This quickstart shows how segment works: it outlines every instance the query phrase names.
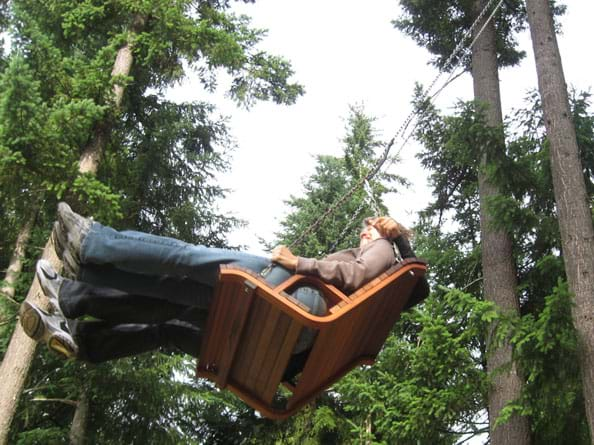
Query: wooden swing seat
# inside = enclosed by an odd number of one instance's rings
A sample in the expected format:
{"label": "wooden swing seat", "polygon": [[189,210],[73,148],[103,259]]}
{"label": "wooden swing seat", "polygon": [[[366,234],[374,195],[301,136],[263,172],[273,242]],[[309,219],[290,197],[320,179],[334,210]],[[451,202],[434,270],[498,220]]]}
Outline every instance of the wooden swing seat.
{"label": "wooden swing seat", "polygon": [[[246,269],[222,266],[202,345],[197,371],[197,375],[213,381],[219,387],[228,389],[267,418],[283,419],[292,415],[352,369],[360,365],[373,363],[418,281],[426,273],[426,263],[418,259],[410,258],[399,263],[352,294],[347,296],[335,287],[313,277],[294,275],[284,282],[273,288],[258,275]],[[302,371],[296,384],[281,381],[301,331],[305,326],[318,331]],[[319,316],[308,314],[308,308],[288,294],[303,285],[313,286],[320,290],[329,308],[326,315]]]}

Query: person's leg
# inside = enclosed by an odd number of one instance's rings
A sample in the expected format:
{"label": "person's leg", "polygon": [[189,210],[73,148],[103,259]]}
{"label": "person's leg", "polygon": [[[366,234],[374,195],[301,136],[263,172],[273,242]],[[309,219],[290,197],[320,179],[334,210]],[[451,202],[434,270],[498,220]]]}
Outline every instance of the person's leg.
{"label": "person's leg", "polygon": [[99,363],[164,348],[172,347],[194,357],[199,357],[203,329],[199,326],[175,320],[161,324],[115,324],[102,321],[70,321],[70,327],[78,347],[78,359],[93,363]]}
{"label": "person's leg", "polygon": [[97,286],[114,288],[129,293],[162,299],[174,303],[189,306],[195,306],[205,309],[209,309],[213,296],[213,287],[192,280],[188,278],[181,278],[166,276],[146,275],[122,271],[111,265],[103,265],[87,264],[81,267],[76,280]]}
{"label": "person's leg", "polygon": [[181,278],[189,278],[200,283],[214,287],[218,276],[219,264],[235,264],[259,272],[269,265],[269,260],[263,257],[238,251],[194,245],[170,238],[157,236],[133,231],[126,231],[120,232],[95,222],[82,242],[80,252],[80,259],[82,264],[110,264],[123,271],[146,275],[163,276],[171,276]]}
{"label": "person's leg", "polygon": [[112,323],[132,323],[151,324],[160,323],[174,319],[184,320],[198,323],[203,326],[208,314],[207,310],[193,306],[180,305],[162,299],[130,294],[111,288],[99,287],[86,283],[64,279],[59,289],[59,307],[66,318],[75,319],[87,315]]}

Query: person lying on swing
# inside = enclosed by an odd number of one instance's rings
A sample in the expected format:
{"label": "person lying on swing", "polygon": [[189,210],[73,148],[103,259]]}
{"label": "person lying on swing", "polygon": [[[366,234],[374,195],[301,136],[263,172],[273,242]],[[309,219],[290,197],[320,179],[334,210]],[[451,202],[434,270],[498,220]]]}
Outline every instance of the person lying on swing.
{"label": "person lying on swing", "polygon": [[[278,265],[264,278],[274,287],[294,273],[315,276],[349,294],[382,273],[397,262],[392,243],[394,239],[403,258],[415,256],[408,242],[409,231],[390,217],[366,218],[360,234],[360,247],[334,253],[320,260],[295,256],[286,246],[279,246],[273,249],[271,259],[238,251],[189,244],[175,239],[131,231],[118,231],[74,213],[66,203],[58,205],[58,220],[54,225],[52,236],[57,254],[63,260],[65,274],[74,279],[62,278],[45,259],[38,262],[36,272],[42,288],[50,303],[50,314],[30,302],[24,302],[20,311],[20,322],[26,334],[66,358],[74,358],[93,363],[98,363],[171,346],[198,359],[209,307],[211,303],[220,265],[229,264],[260,272],[268,267],[271,260]],[[306,291],[296,297],[311,308],[314,315],[324,315],[327,305],[317,291],[311,292]],[[411,299],[416,301],[426,297],[428,289],[425,284]],[[300,354],[309,347],[305,344],[294,350],[294,354]],[[91,316],[97,320],[81,320],[85,316]]]}

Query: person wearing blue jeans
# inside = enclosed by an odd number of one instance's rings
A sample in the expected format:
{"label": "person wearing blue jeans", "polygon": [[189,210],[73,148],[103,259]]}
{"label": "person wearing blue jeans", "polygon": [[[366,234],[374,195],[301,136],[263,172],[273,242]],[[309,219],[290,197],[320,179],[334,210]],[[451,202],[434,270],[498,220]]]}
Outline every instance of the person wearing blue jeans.
{"label": "person wearing blue jeans", "polygon": [[[62,278],[47,264],[39,262],[37,273],[54,313],[48,314],[30,303],[23,304],[20,321],[28,335],[37,340],[46,342],[51,349],[65,356],[98,362],[172,345],[194,356],[198,356],[202,333],[221,264],[233,264],[259,273],[270,265],[270,259],[238,251],[193,245],[175,239],[131,231],[120,232],[75,214],[66,204],[60,203],[58,210],[58,220],[53,231],[54,243],[68,273],[75,281]],[[390,218],[376,218],[366,223],[361,233],[361,247],[335,253],[321,260],[296,257],[283,245],[273,251],[272,260],[279,264],[264,278],[273,285],[279,284],[295,272],[314,275],[349,292],[378,275],[395,262],[391,239],[405,229]],[[326,311],[325,302],[317,292],[306,288],[300,299],[319,315]],[[92,315],[100,321],[76,320],[83,315]]]}

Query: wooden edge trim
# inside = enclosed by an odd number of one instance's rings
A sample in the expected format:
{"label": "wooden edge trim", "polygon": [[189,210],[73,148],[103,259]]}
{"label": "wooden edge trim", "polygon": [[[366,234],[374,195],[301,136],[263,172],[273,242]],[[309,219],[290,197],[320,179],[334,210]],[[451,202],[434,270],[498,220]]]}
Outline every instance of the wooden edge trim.
{"label": "wooden edge trim", "polygon": [[326,381],[297,400],[290,399],[288,403],[287,409],[283,412],[287,414],[285,418],[291,416],[307,404],[314,400],[317,396],[358,366],[365,365],[373,365],[375,362],[375,357],[371,356],[363,356],[348,364],[329,377]]}
{"label": "wooden edge trim", "polygon": [[297,274],[294,274],[286,280],[278,285],[273,289],[276,291],[283,291],[299,283],[307,284],[311,284],[320,289],[321,292],[325,294],[331,294],[339,300],[347,302],[351,302],[351,299],[335,286],[324,282],[321,280],[315,277]]}
{"label": "wooden edge trim", "polygon": [[[259,412],[264,416],[270,419],[277,420],[283,420],[293,415],[308,403],[312,401],[316,396],[356,367],[363,365],[372,365],[375,360],[371,357],[361,357],[361,358],[345,367],[335,374],[322,385],[318,386],[316,390],[312,391],[306,396],[299,399],[287,409],[283,410],[276,409],[266,404],[259,399],[232,382],[228,381],[225,389],[230,390],[248,405]],[[212,373],[202,370],[198,370],[197,376],[201,378],[205,378],[212,380]]]}
{"label": "wooden edge trim", "polygon": [[[340,317],[346,312],[352,310],[365,301],[373,296],[375,292],[363,291],[356,299],[352,300],[348,304],[332,313],[322,316],[318,316],[310,314],[289,302],[276,290],[278,287],[273,289],[265,282],[252,272],[242,268],[234,268],[222,266],[220,270],[220,279],[224,278],[255,281],[259,289],[256,291],[260,296],[283,312],[289,315],[308,327],[317,328],[321,328],[331,323]],[[425,263],[418,261],[410,261],[399,267],[381,283],[384,287],[391,283],[402,275],[415,270],[424,274],[427,268]]]}

